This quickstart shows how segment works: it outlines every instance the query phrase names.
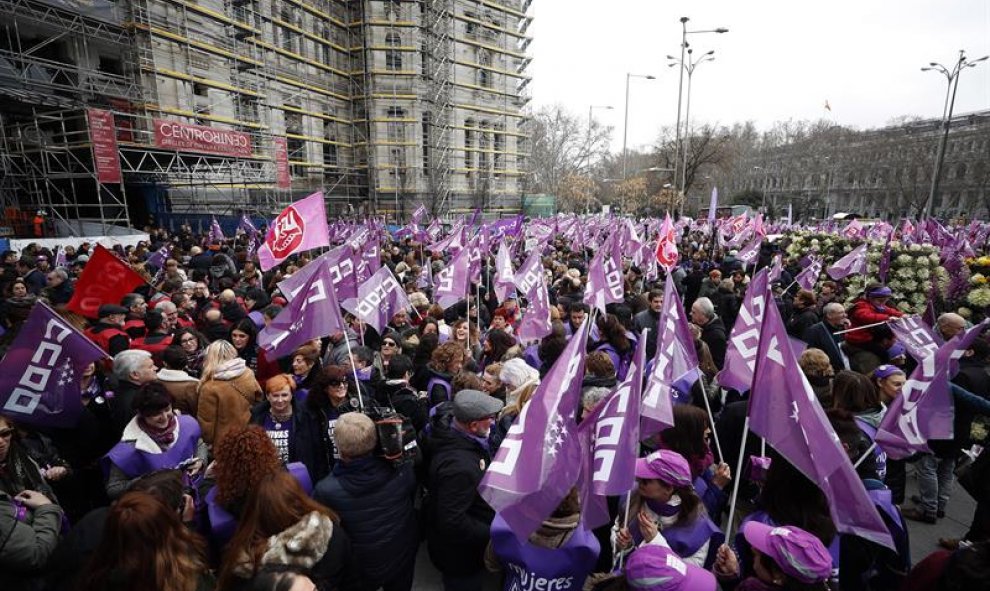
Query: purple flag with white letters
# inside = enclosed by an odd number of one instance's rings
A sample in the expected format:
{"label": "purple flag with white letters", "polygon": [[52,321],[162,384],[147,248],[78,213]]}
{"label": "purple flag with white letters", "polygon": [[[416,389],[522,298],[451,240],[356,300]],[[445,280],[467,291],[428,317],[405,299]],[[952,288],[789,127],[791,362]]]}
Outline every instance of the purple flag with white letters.
{"label": "purple flag with white letters", "polygon": [[225,237],[219,224],[215,216],[212,217],[211,224],[209,232],[209,239],[211,243],[215,241],[223,241]]}
{"label": "purple flag with white letters", "polygon": [[949,382],[958,370],[958,361],[987,326],[988,320],[983,322],[958,335],[922,359],[902,388],[902,394],[892,401],[878,428],[876,442],[890,458],[902,459],[919,452],[930,452],[927,441],[953,439],[953,427],[954,407]]}
{"label": "purple flag with white letters", "polygon": [[106,353],[40,300],[34,306],[0,364],[0,413],[17,422],[36,426],[70,428],[75,426],[82,411],[80,380],[82,374],[90,364],[107,357]]}
{"label": "purple flag with white letters", "polygon": [[413,213],[411,217],[411,225],[418,225],[423,217],[428,212],[424,204],[420,204]]}
{"label": "purple flag with white letters", "polygon": [[582,325],[545,377],[508,432],[479,485],[480,494],[505,520],[520,539],[527,539],[554,510],[578,480],[581,471],[582,451],[578,438],[575,417],[580,401],[581,384],[584,373],[587,342],[587,327]]}
{"label": "purple flag with white letters", "polygon": [[462,248],[440,272],[436,274],[434,298],[445,310],[468,296],[469,280],[470,249]]}
{"label": "purple flag with white letters", "polygon": [[328,267],[333,280],[333,284],[338,300],[357,298],[357,270],[361,263],[360,258],[355,256],[350,246],[345,244],[318,257],[289,277],[278,283],[278,288],[290,302],[322,265]]}
{"label": "purple flag with white letters", "polygon": [[550,334],[552,330],[549,296],[540,251],[535,249],[516,274],[514,281],[518,293],[526,296],[527,304],[516,332],[521,343],[542,338]]}
{"label": "purple flag with white letters", "polygon": [[770,270],[769,270],[767,279],[769,283],[779,280],[782,274],[783,268],[781,255],[777,253],[773,258]]}
{"label": "purple flag with white letters", "polygon": [[664,295],[657,345],[657,351],[653,359],[653,365],[644,388],[642,405],[642,437],[647,437],[673,425],[672,403],[680,395],[676,389],[677,384],[693,383],[697,378],[698,364],[693,337],[687,324],[687,320],[671,275],[668,273],[665,284]]}
{"label": "purple flag with white letters", "polygon": [[773,299],[767,300],[768,277],[766,269],[761,269],[753,278],[747,290],[734,325],[730,333],[723,367],[718,376],[718,382],[721,386],[743,392],[748,391],[752,383],[762,321],[768,302],[772,303]]}
{"label": "purple flag with white letters", "polygon": [[939,348],[940,344],[932,330],[919,316],[915,315],[893,319],[887,324],[899,342],[904,346],[907,353],[920,363],[927,357],[935,353]]}
{"label": "purple flag with white letters", "polygon": [[[839,532],[851,534],[890,548],[894,547],[888,530],[855,470],[849,457],[831,426],[808,381],[799,367],[776,305],[767,305],[763,317],[748,412],[750,428],[803,474],[820,487],[828,502],[832,518]],[[773,302],[764,282],[762,295],[767,301]]]}
{"label": "purple flag with white letters", "polygon": [[319,264],[316,270],[309,278],[298,293],[270,324],[259,332],[257,341],[259,346],[271,354],[271,359],[286,356],[305,343],[311,340],[324,337],[339,331],[343,331],[345,327],[340,315],[340,309],[334,288],[334,278],[326,264]]}
{"label": "purple flag with white letters", "polygon": [[743,263],[744,267],[756,263],[757,260],[760,253],[760,248],[763,240],[762,236],[756,235],[754,239],[739,252],[736,258]]}
{"label": "purple flag with white letters", "polygon": [[369,280],[362,283],[358,289],[358,297],[346,300],[341,303],[342,307],[371,326],[380,334],[395,313],[412,308],[404,290],[388,267],[381,267]]}
{"label": "purple flag with white letters", "polygon": [[508,247],[505,241],[500,241],[499,247],[495,261],[495,274],[493,283],[493,287],[499,303],[504,302],[509,293],[514,289],[514,272]]}
{"label": "purple flag with white letters", "polygon": [[794,280],[801,288],[809,291],[814,289],[822,270],[823,266],[822,260],[816,257],[812,257],[810,263],[798,275]]}
{"label": "purple flag with white letters", "polygon": [[422,289],[432,289],[433,284],[432,263],[428,258],[421,267],[420,274],[417,283],[417,288]]}
{"label": "purple flag with white letters", "polygon": [[826,273],[834,280],[840,280],[850,275],[859,274],[865,274],[867,270],[867,250],[868,244],[864,243],[840,259],[833,265],[827,269]]}
{"label": "purple flag with white letters", "polygon": [[[602,314],[606,314],[606,304],[624,302],[624,278],[621,271],[621,259],[616,261],[614,245],[619,245],[618,234],[613,234],[605,246],[610,248],[602,248],[596,253],[588,267],[588,279],[583,302],[592,308],[598,308]],[[621,257],[621,247],[618,253]]]}

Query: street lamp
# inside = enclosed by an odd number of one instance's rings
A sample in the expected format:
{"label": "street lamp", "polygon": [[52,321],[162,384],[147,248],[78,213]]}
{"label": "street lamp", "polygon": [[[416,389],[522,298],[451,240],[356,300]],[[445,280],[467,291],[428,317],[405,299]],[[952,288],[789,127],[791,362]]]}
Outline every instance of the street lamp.
{"label": "street lamp", "polygon": [[645,75],[626,73],[624,119],[623,144],[622,149],[622,179],[626,179],[627,163],[627,140],[628,124],[629,100],[630,78],[641,78],[649,80],[656,80],[655,76],[649,74]]}
{"label": "street lamp", "polygon": [[590,167],[592,143],[592,136],[593,112],[595,109],[612,110],[615,108],[610,105],[590,105],[588,113],[588,126],[587,139],[588,163]]}
{"label": "street lamp", "polygon": [[692,61],[692,57],[693,49],[687,49],[688,56],[687,61],[673,62],[668,64],[668,68],[680,64],[682,73],[686,70],[688,74],[688,87],[685,114],[685,126],[683,156],[683,164],[681,172],[681,192],[684,193],[686,189],[686,174],[688,155],[689,140],[691,87],[693,73],[696,67],[702,63],[714,61],[714,50],[708,51],[696,60]]}
{"label": "street lamp", "polygon": [[[688,47],[687,38],[688,34],[714,33],[721,34],[729,32],[727,28],[719,28],[707,30],[700,30],[688,31],[685,26],[690,17],[681,17],[680,21],[682,25],[682,37],[680,63],[684,64],[685,51]],[[678,101],[677,116],[675,136],[675,149],[674,162],[675,170],[677,165],[680,146],[680,132],[681,110],[683,79],[684,69],[682,68],[679,76],[678,93]],[[666,56],[670,59],[675,59],[671,56]],[[676,179],[676,169],[675,171],[675,181]]]}
{"label": "street lamp", "polygon": [[948,135],[950,127],[956,92],[961,71],[966,68],[974,67],[980,62],[987,60],[990,56],[984,56],[975,60],[967,60],[964,50],[960,50],[958,59],[951,70],[940,64],[933,62],[927,67],[922,67],[921,71],[936,71],[944,75],[947,80],[946,96],[943,111],[943,133],[936,156],[930,193],[925,203],[923,214],[925,218],[929,217],[936,196],[939,190],[940,180]]}

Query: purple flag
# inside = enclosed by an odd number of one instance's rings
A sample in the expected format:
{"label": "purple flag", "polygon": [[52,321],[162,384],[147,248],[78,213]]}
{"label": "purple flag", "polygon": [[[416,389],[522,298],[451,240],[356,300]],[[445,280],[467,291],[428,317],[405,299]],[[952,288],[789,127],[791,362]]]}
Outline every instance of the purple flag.
{"label": "purple flag", "polygon": [[865,274],[867,270],[867,243],[864,243],[840,259],[833,265],[826,270],[827,274],[834,280],[840,280],[850,275],[857,274]]}
{"label": "purple flag", "polygon": [[986,320],[949,341],[922,359],[903,386],[901,395],[893,400],[878,428],[876,442],[890,458],[902,459],[919,452],[930,452],[927,441],[953,438],[953,425],[954,407],[949,385],[949,381],[958,370],[958,361],[988,324]]}
{"label": "purple flag", "polygon": [[713,186],[710,201],[708,216],[708,223],[714,231],[714,225],[717,217],[718,197],[718,192],[717,187]]}
{"label": "purple flag", "polygon": [[647,437],[673,425],[672,402],[678,396],[676,389],[678,383],[694,382],[697,378],[698,363],[692,337],[679,297],[673,283],[672,277],[668,273],[665,284],[663,306],[661,313],[662,322],[658,328],[658,344],[652,367],[643,393],[642,422],[642,437]]}
{"label": "purple flag", "polygon": [[427,212],[425,205],[420,204],[417,208],[413,213],[411,217],[411,225],[418,225],[423,217]]}
{"label": "purple flag", "polygon": [[582,326],[570,341],[509,430],[479,486],[480,494],[505,520],[520,539],[525,539],[536,530],[558,505],[577,481],[581,470],[582,449],[578,440],[575,416],[579,405],[588,336],[586,327]]}
{"label": "purple flag", "polygon": [[753,278],[747,290],[737,318],[729,336],[723,369],[718,375],[718,382],[721,386],[743,392],[749,390],[752,384],[763,319],[768,302],[772,303],[773,299],[767,300],[768,277],[766,269],[761,269]]}
{"label": "purple flag", "polygon": [[858,220],[854,219],[844,228],[840,231],[840,235],[848,239],[862,238],[863,226]]}
{"label": "purple flag", "polygon": [[[595,255],[588,267],[588,279],[583,302],[593,308],[598,308],[602,314],[606,314],[606,304],[624,302],[624,278],[621,271],[621,259],[616,260],[616,249],[621,257],[621,246],[618,239],[618,235],[613,234],[608,243],[613,248],[601,248]],[[618,250],[614,246],[619,246]]]}
{"label": "purple flag", "polygon": [[417,288],[422,289],[432,289],[433,285],[432,264],[431,260],[427,259],[421,267],[420,275],[417,281]]}
{"label": "purple flag", "polygon": [[289,277],[278,283],[278,287],[287,300],[292,300],[295,296],[321,267],[327,266],[333,279],[333,284],[338,300],[357,298],[357,271],[360,264],[360,259],[354,256],[350,246],[343,245],[318,257]]}
{"label": "purple flag", "polygon": [[802,289],[809,290],[813,290],[821,273],[823,266],[822,260],[816,257],[812,257],[810,263],[798,275],[794,280]]}
{"label": "purple flag", "polygon": [[549,295],[546,283],[540,250],[534,250],[516,274],[514,281],[519,293],[525,295],[527,303],[522,319],[518,325],[516,333],[521,342],[540,339],[550,334],[552,330],[550,311]]}
{"label": "purple flag", "polygon": [[504,302],[509,293],[514,289],[514,277],[515,273],[512,267],[511,257],[505,241],[500,241],[499,247],[495,261],[495,274],[493,286],[497,298],[500,303]]}
{"label": "purple flag", "polygon": [[435,300],[445,309],[466,298],[468,294],[469,284],[469,260],[470,256],[469,249],[461,249],[452,259],[449,264],[438,273],[435,278],[436,287],[434,293]]}
{"label": "purple flag", "polygon": [[18,422],[39,426],[68,428],[75,426],[82,411],[80,377],[88,365],[106,357],[106,353],[67,322],[40,300],[34,306],[0,364],[0,412]]}
{"label": "purple flag", "polygon": [[247,215],[248,214],[243,214],[239,222],[238,229],[243,231],[250,237],[254,237],[258,235],[258,231],[251,220]]}
{"label": "purple flag", "polygon": [[[821,489],[828,501],[832,518],[839,532],[851,534],[890,548],[894,547],[888,530],[827,418],[810,385],[798,366],[777,307],[769,304],[764,314],[748,411],[750,428]],[[764,283],[763,297],[772,302]]]}
{"label": "purple flag", "polygon": [[345,327],[340,315],[340,310],[334,288],[334,278],[326,264],[319,264],[315,272],[310,277],[299,292],[268,326],[262,329],[258,335],[258,345],[270,353],[273,359],[287,355],[308,341],[327,336],[335,332],[343,331]]}
{"label": "purple flag", "polygon": [[167,243],[151,254],[147,259],[147,263],[159,269],[163,268],[168,257],[171,247],[171,243]]}
{"label": "purple flag", "polygon": [[209,232],[209,240],[211,243],[215,241],[222,241],[226,239],[219,224],[215,216],[211,219],[211,224]]}
{"label": "purple flag", "polygon": [[893,319],[887,324],[894,334],[897,340],[914,359],[920,363],[927,357],[933,354],[938,350],[940,345],[931,328],[918,316],[914,315]]}
{"label": "purple flag", "polygon": [[342,307],[371,326],[380,334],[393,315],[400,311],[409,309],[411,306],[404,290],[388,267],[382,267],[367,281],[363,282],[358,289],[358,297],[341,302]]}
{"label": "purple flag", "polygon": [[743,263],[744,267],[751,264],[755,264],[759,255],[762,242],[762,236],[757,235],[750,243],[739,252],[736,258]]}
{"label": "purple flag", "polygon": [[783,268],[781,255],[777,253],[773,258],[771,267],[768,273],[767,282],[772,283],[779,280],[782,274]]}
{"label": "purple flag", "polygon": [[57,268],[61,267],[64,268],[68,265],[64,247],[61,247],[57,249],[54,260],[54,267]]}
{"label": "purple flag", "polygon": [[887,235],[879,263],[878,270],[878,278],[881,283],[886,283],[889,271],[891,259],[891,242],[893,231],[891,230]]}

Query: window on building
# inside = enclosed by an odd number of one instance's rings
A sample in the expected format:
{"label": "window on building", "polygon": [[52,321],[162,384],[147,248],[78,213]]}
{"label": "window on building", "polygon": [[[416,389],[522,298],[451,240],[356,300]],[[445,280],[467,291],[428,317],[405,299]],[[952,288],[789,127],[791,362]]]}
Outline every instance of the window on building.
{"label": "window on building", "polygon": [[430,133],[431,117],[430,113],[424,113],[422,117],[422,167],[424,173],[428,173],[430,164],[429,155],[430,157],[430,141],[431,137]]}
{"label": "window on building", "polygon": [[[334,143],[323,143],[323,161],[325,165],[332,166],[338,166],[338,146]],[[330,142],[337,142],[337,123],[334,121],[324,121],[324,138]]]}
{"label": "window on building", "polygon": [[406,142],[405,123],[403,120],[406,116],[405,108],[391,107],[386,110],[386,116],[388,120],[387,125],[387,140],[390,142]]}
{"label": "window on building", "polygon": [[961,162],[956,165],[955,175],[956,179],[960,180],[964,180],[966,176],[967,170],[967,166],[965,162]]}
{"label": "window on building", "polygon": [[487,50],[480,50],[477,56],[479,67],[477,71],[477,84],[482,87],[489,88],[492,86],[492,80],[493,76],[489,69],[492,61],[491,52]]}
{"label": "window on building", "polygon": [[465,149],[464,154],[464,162],[465,168],[470,170],[474,168],[475,129],[476,124],[473,119],[467,119],[465,122],[465,136],[464,145]]}
{"label": "window on building", "polygon": [[480,126],[481,128],[478,134],[478,168],[484,173],[488,172],[490,159],[489,157],[490,147],[490,133],[489,131],[491,127],[489,121],[482,121]]}
{"label": "window on building", "polygon": [[465,32],[468,37],[474,37],[477,32],[477,23],[473,21],[477,19],[477,14],[470,12],[464,12],[464,17],[472,20],[466,20],[465,25]]}
{"label": "window on building", "polygon": [[493,139],[493,167],[496,172],[504,170],[505,156],[505,141],[504,126],[501,124],[496,124],[494,128]]}
{"label": "window on building", "polygon": [[402,52],[398,49],[401,45],[401,39],[398,33],[390,32],[385,36],[385,42],[388,47],[386,50],[386,70],[397,71],[402,69]]}
{"label": "window on building", "polygon": [[384,3],[384,14],[386,19],[395,20],[401,20],[401,2],[398,0],[386,0]]}

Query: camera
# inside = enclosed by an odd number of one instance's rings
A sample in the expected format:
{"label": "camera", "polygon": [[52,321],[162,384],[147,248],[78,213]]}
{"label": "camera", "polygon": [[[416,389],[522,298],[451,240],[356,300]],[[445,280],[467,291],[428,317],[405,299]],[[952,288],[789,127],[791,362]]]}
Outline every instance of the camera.
{"label": "camera", "polygon": [[399,463],[416,459],[418,455],[418,444],[416,438],[416,433],[410,421],[402,416],[393,409],[380,407],[365,407],[362,412],[374,422],[377,434],[377,445],[374,453],[392,462]]}

